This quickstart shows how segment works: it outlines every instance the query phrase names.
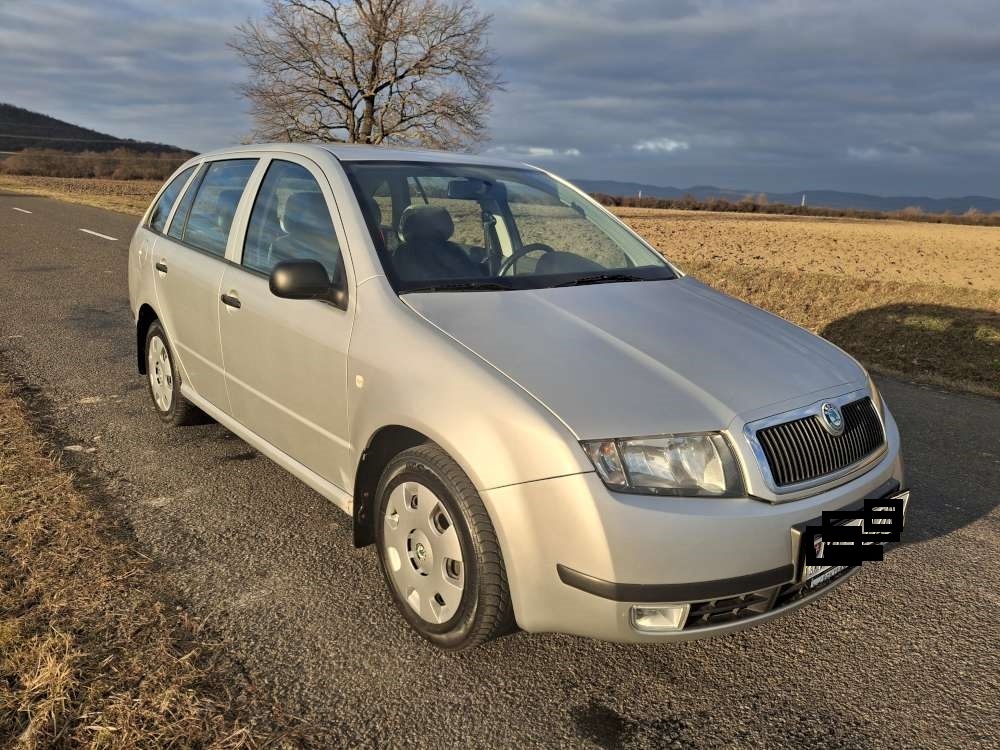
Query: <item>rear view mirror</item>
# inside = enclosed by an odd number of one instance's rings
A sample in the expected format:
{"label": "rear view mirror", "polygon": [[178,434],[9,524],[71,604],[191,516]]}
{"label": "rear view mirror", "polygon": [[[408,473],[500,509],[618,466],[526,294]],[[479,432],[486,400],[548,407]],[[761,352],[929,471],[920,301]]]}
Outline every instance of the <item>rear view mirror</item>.
{"label": "rear view mirror", "polygon": [[277,297],[288,299],[329,299],[340,305],[335,298],[334,290],[326,270],[322,264],[314,260],[290,260],[280,262],[273,267],[269,281],[270,291]]}
{"label": "rear view mirror", "polygon": [[491,199],[498,201],[506,201],[506,186],[501,183],[469,178],[460,180],[453,180],[448,183],[448,198],[454,199],[479,201]]}

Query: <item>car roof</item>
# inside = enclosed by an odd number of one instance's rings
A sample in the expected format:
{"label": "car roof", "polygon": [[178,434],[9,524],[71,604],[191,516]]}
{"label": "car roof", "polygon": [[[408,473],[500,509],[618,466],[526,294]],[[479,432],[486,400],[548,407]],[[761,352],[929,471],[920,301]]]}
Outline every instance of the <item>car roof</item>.
{"label": "car roof", "polygon": [[208,159],[226,155],[248,153],[292,153],[307,157],[315,157],[325,152],[331,154],[341,162],[368,161],[420,162],[530,168],[535,169],[530,165],[516,161],[495,158],[478,154],[423,149],[338,143],[266,143],[236,146],[199,154],[198,159]]}

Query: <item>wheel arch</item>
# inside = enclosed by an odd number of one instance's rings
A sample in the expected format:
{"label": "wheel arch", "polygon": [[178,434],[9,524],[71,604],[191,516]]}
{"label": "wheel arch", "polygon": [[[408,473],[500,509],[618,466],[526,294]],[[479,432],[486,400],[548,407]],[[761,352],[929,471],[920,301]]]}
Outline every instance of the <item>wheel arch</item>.
{"label": "wheel arch", "polygon": [[139,373],[144,375],[147,374],[146,358],[146,338],[150,327],[153,322],[158,320],[158,316],[150,304],[144,303],[140,308],[137,315],[136,328],[136,345],[137,367]]}
{"label": "wheel arch", "polygon": [[353,539],[355,547],[364,547],[374,542],[373,507],[377,487],[382,474],[389,461],[399,453],[409,448],[426,443],[434,443],[432,439],[415,429],[396,424],[384,426],[377,430],[371,437],[361,455],[355,476],[354,488],[353,525]]}

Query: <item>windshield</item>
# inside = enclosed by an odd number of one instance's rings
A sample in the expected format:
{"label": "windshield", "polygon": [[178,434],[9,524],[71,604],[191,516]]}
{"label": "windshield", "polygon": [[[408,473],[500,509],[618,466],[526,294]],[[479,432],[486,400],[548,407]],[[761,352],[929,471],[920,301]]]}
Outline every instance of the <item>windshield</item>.
{"label": "windshield", "polygon": [[352,182],[388,277],[398,293],[421,291],[491,291],[585,284],[670,279],[676,276],[663,258],[581,193],[534,169],[441,164],[426,162],[348,162],[343,164]]}

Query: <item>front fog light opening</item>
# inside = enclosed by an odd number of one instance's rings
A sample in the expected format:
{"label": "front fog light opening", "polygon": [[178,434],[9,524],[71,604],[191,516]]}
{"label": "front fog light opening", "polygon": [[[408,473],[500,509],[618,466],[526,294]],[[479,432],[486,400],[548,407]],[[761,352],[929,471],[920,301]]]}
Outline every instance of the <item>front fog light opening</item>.
{"label": "front fog light opening", "polygon": [[689,613],[690,604],[676,604],[674,605],[644,606],[635,605],[631,607],[630,616],[632,626],[635,630],[646,633],[659,633],[677,631],[682,629]]}

